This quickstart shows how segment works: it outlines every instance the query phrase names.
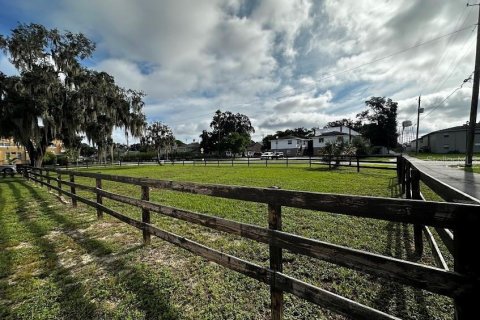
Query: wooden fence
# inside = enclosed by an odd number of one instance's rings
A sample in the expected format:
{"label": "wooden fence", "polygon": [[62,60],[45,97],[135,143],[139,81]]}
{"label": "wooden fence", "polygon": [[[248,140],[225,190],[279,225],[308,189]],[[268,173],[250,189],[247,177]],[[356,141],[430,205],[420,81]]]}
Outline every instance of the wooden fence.
{"label": "wooden fence", "polygon": [[[185,249],[197,255],[271,286],[271,319],[281,319],[283,311],[283,293],[286,292],[338,313],[357,319],[399,319],[393,316],[288,276],[282,270],[282,250],[315,258],[381,278],[453,298],[455,303],[457,319],[471,319],[470,315],[475,314],[480,290],[478,262],[472,252],[480,243],[476,232],[480,224],[480,205],[439,202],[294,191],[277,189],[203,184],[157,180],[86,172],[32,168],[24,171],[25,177],[71,198],[74,207],[79,201],[97,209],[98,219],[105,213],[141,230],[144,242],[148,244],[152,235]],[[462,251],[455,254],[456,269],[452,271],[311,239],[282,231],[282,210],[283,206],[412,224],[416,226],[429,226],[440,229],[454,230],[453,247]],[[166,206],[149,201],[149,191],[153,188],[268,204],[268,228],[243,223]],[[270,268],[267,268],[221,252],[175,234],[159,229],[150,222],[151,211],[167,216],[261,242],[269,245]],[[111,181],[139,186],[141,192],[141,199],[113,193],[102,188],[102,181]],[[137,220],[109,208],[102,203],[103,197],[142,208],[141,220]],[[75,183],[75,177],[94,178],[96,187]],[[76,195],[76,189],[86,190],[96,194],[96,201]],[[415,195],[417,188],[410,177],[406,184]],[[420,243],[416,237],[416,251],[421,254]],[[402,169],[399,179],[405,176],[406,170]]]}
{"label": "wooden fence", "polygon": [[[225,158],[181,159],[161,160],[160,163],[168,165],[218,166],[247,166],[245,167],[262,166],[266,167],[273,166],[286,166],[284,167],[303,165],[311,168],[321,166],[326,166],[330,169],[338,167],[355,167],[358,173],[362,169],[398,170],[398,158],[401,156],[381,155],[376,155],[372,156],[334,156],[312,157],[285,157],[278,159],[266,159],[246,157],[244,158]],[[103,163],[91,161],[76,163],[71,163],[64,166],[50,166],[50,168],[60,168],[71,169],[81,167],[115,166],[130,165],[154,165],[158,164],[157,160],[145,161],[138,160],[126,162],[122,161]],[[387,159],[395,159],[393,162]]]}
{"label": "wooden fence", "polygon": [[[474,223],[470,224],[468,219],[461,219],[456,223],[457,227],[451,228],[445,228],[437,226],[434,228],[447,249],[454,259],[454,271],[463,274],[479,278],[480,273],[480,263],[478,257],[475,253],[476,247],[480,242],[480,238],[477,227]],[[425,201],[425,198],[421,191],[421,182],[427,186],[436,194],[449,203],[480,204],[478,200],[464,193],[445,184],[427,173],[420,170],[412,163],[409,160],[402,157],[398,163],[398,180],[401,185],[402,193],[406,199]],[[423,224],[416,224],[414,227],[414,239],[416,248],[419,252],[423,252],[422,232],[425,236],[427,241],[430,245],[435,259],[438,266],[444,270],[449,270],[448,266],[429,227]],[[474,309],[474,301],[480,301],[480,294],[477,289],[474,293],[454,298],[455,302],[455,315],[456,319],[466,319],[479,312]],[[480,216],[480,209],[475,213]]]}

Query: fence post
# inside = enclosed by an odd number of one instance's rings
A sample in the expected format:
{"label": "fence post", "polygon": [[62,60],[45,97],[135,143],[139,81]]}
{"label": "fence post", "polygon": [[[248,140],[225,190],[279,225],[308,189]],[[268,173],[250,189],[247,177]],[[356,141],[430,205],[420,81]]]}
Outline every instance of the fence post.
{"label": "fence post", "polygon": [[43,171],[40,167],[39,171],[40,173],[40,186],[43,187],[43,181],[44,183],[43,175]]}
{"label": "fence post", "polygon": [[249,156],[247,156],[247,162],[249,168],[250,165]]}
{"label": "fence post", "polygon": [[360,164],[359,157],[360,156],[356,155],[356,161],[357,165],[356,163],[357,169],[357,173],[361,172],[360,171]]}
{"label": "fence post", "polygon": [[58,192],[58,194],[59,198],[62,194],[61,189],[62,191],[62,187],[61,178],[62,177],[61,173],[57,172],[57,184],[59,189]]}
{"label": "fence post", "polygon": [[48,170],[46,171],[47,179],[46,177],[47,181],[47,190],[50,191],[51,191],[51,189],[50,182],[51,184],[50,175],[50,171]]}
{"label": "fence post", "polygon": [[[418,200],[422,199],[420,191],[420,171],[414,168],[411,172],[411,185],[412,199]],[[423,253],[423,243],[422,232],[423,226],[419,224],[414,224],[414,236],[415,252],[419,258]]]}
{"label": "fence post", "polygon": [[[463,220],[458,221],[454,229],[454,271],[472,278],[473,279],[478,279],[480,275],[480,260],[474,251],[480,243],[480,235],[478,232],[479,224]],[[473,315],[478,314],[478,305],[480,294],[480,287],[477,281],[470,289],[454,298],[455,312],[455,320],[463,320],[472,319]]]}
{"label": "fence post", "polygon": [[412,198],[411,193],[411,166],[409,162],[407,162],[405,166],[405,178],[406,190],[405,195],[406,199],[410,199]]}
{"label": "fence post", "polygon": [[[76,194],[76,189],[74,185],[71,185],[70,190],[72,194],[71,201],[72,201],[72,205],[74,208],[77,207],[77,200],[75,196]],[[69,174],[70,179],[69,179],[71,183],[75,183],[74,174],[72,173]]]}
{"label": "fence post", "polygon": [[[36,182],[37,177],[35,175],[36,171],[35,173],[35,169],[36,168],[32,167],[31,172],[31,178],[35,186],[36,184],[37,186],[37,180]],[[6,176],[5,174],[4,176]]]}
{"label": "fence post", "polygon": [[287,168],[289,164],[288,161],[288,156],[286,156],[286,166]]}
{"label": "fence post", "polygon": [[265,167],[268,167],[268,159],[266,156],[265,161]]}
{"label": "fence post", "polygon": [[[97,189],[101,189],[102,187],[102,182],[101,178],[96,178],[96,187]],[[103,203],[102,196],[98,193],[97,192],[97,196],[96,203],[102,205]],[[103,217],[103,213],[101,209],[97,207],[97,217],[98,219],[102,219]]]}
{"label": "fence post", "polygon": [[311,159],[312,161],[311,156],[312,155],[309,155],[309,167],[311,168],[312,162]]}
{"label": "fence post", "polygon": [[397,179],[399,185],[401,182],[401,156],[397,156],[396,159],[396,163]]}
{"label": "fence post", "polygon": [[332,157],[330,154],[328,157],[328,162],[329,170],[331,170],[331,161]]}
{"label": "fence post", "polygon": [[[273,276],[272,283],[270,284],[271,304],[271,320],[279,320],[283,318],[283,291],[279,289],[275,288],[275,273]],[[268,203],[268,219],[269,229],[273,230],[277,230],[281,231],[282,227],[281,206],[273,203]],[[283,272],[282,259],[282,249],[283,248],[271,245],[269,247],[270,265],[270,269],[275,272]]]}
{"label": "fence post", "polygon": [[[149,187],[147,186],[141,186],[141,200],[149,201]],[[142,209],[142,222],[149,224],[150,224],[150,211],[145,209]],[[143,229],[143,242],[146,246],[147,245],[151,243],[151,235],[147,230]]]}

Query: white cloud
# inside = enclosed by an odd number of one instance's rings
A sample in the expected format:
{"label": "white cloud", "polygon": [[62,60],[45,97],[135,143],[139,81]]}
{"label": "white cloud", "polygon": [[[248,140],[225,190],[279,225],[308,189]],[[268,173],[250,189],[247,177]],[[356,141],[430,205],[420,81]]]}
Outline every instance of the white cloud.
{"label": "white cloud", "polygon": [[[322,126],[329,121],[345,117],[351,117],[364,108],[364,101],[371,96],[387,96],[399,102],[399,122],[406,119],[415,121],[416,97],[421,93],[426,112],[456,88],[473,70],[474,33],[469,29],[387,58],[382,58],[463,27],[475,25],[476,10],[453,1],[411,0],[367,0],[346,2],[335,0],[318,1],[265,0],[261,1],[233,0],[198,1],[194,0],[143,1],[115,0],[93,1],[56,0],[48,3],[18,2],[20,13],[32,16],[50,26],[84,33],[96,40],[98,49],[93,63],[96,68],[110,72],[122,86],[144,90],[148,96],[145,110],[150,120],[160,120],[171,125],[180,138],[197,138],[202,129],[206,129],[216,108],[248,114],[256,128],[256,139],[275,130],[300,126],[305,127]],[[470,91],[466,86],[428,116],[420,130],[431,130],[462,123],[467,119]],[[4,58],[0,58],[0,70],[12,70]]]}

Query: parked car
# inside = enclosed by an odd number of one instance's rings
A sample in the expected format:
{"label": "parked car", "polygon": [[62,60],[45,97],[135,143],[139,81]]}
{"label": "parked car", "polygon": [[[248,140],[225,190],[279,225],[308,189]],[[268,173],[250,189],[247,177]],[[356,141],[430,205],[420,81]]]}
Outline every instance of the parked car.
{"label": "parked car", "polygon": [[15,173],[17,173],[16,165],[14,164],[6,164],[4,165],[0,165],[0,173],[4,174],[4,175],[8,174],[13,175]]}
{"label": "parked car", "polygon": [[265,152],[261,154],[260,158],[263,159],[273,159],[275,156],[276,155],[272,152]]}
{"label": "parked car", "polygon": [[260,158],[263,159],[276,159],[283,158],[284,156],[283,152],[266,152],[262,153]]}

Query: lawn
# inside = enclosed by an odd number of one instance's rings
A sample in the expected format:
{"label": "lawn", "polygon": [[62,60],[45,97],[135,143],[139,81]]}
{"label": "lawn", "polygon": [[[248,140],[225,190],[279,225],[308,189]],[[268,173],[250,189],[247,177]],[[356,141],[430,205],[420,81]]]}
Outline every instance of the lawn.
{"label": "lawn", "polygon": [[[142,246],[140,232],[109,217],[97,221],[95,210],[80,204],[77,209],[61,204],[52,193],[19,178],[0,178],[0,306],[0,319],[104,318],[113,319],[261,319],[269,318],[269,288],[265,285],[198,257],[158,239],[153,239],[150,246]],[[349,167],[331,171],[301,167],[246,167],[136,166],[132,167],[89,169],[96,172],[171,180],[266,187],[275,186],[288,189],[363,195],[395,196],[399,193],[394,172],[381,170],[362,170],[359,174]],[[452,319],[453,307],[449,299],[320,261],[286,252],[284,256],[284,273],[405,319]],[[400,224],[290,208],[282,208],[284,231],[346,246],[405,259],[413,260],[413,232],[411,226]],[[267,227],[266,205],[162,190],[151,190],[151,201]],[[268,266],[268,246],[249,240],[152,214],[152,222],[159,227],[197,241],[208,246],[264,266]],[[285,298],[285,319],[344,319],[321,308],[287,294]],[[104,181],[104,189],[140,198],[140,188]],[[139,209],[105,200],[109,206],[138,219],[140,215]],[[434,265],[429,248],[425,243],[426,252],[420,263]],[[76,179],[83,184],[94,185],[92,179]],[[88,193],[77,192],[91,199],[95,198]]]}

